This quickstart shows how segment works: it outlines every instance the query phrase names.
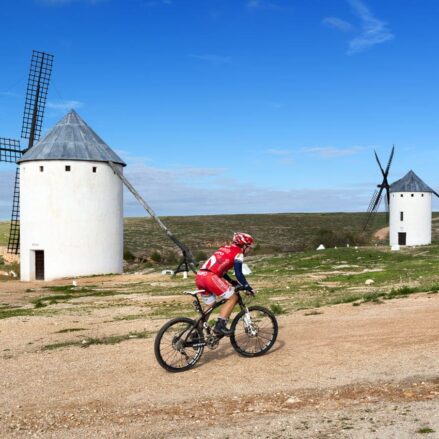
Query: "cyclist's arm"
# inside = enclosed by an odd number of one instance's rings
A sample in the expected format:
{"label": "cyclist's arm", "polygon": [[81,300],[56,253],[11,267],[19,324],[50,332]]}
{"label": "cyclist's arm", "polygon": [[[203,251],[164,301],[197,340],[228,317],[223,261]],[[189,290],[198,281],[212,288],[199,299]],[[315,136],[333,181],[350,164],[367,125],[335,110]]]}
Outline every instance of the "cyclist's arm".
{"label": "cyclist's arm", "polygon": [[235,280],[230,277],[226,272],[223,276],[224,279],[233,286],[236,286],[240,284]]}
{"label": "cyclist's arm", "polygon": [[251,288],[242,271],[242,269],[243,261],[237,258],[234,262],[234,267],[235,275],[239,283],[244,287],[251,290]]}

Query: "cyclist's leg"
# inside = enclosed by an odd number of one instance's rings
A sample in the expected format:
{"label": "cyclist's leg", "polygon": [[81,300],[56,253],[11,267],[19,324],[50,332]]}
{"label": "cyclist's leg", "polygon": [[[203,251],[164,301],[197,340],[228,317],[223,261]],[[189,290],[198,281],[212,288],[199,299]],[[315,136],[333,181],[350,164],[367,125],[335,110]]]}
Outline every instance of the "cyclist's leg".
{"label": "cyclist's leg", "polygon": [[213,289],[214,293],[221,299],[226,299],[226,303],[222,306],[218,318],[214,331],[217,335],[230,336],[232,332],[226,325],[229,317],[233,309],[237,302],[237,296],[235,293],[234,288],[230,285],[223,279],[216,276],[212,280],[215,286]]}
{"label": "cyclist's leg", "polygon": [[234,292],[227,300],[226,302],[221,308],[219,315],[222,318],[227,321],[234,308],[236,304],[238,299],[237,295]]}
{"label": "cyclist's leg", "polygon": [[206,312],[215,304],[216,300],[216,295],[209,290],[209,285],[207,281],[208,275],[210,273],[201,271],[197,273],[195,281],[197,289],[205,291],[201,294],[201,298],[204,304],[203,311]]}

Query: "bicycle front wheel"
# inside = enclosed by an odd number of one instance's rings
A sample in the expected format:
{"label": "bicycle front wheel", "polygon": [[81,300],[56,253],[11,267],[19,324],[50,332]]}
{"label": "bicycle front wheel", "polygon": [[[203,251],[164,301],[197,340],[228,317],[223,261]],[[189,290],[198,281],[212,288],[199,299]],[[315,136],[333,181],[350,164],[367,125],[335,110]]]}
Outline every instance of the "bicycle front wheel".
{"label": "bicycle front wheel", "polygon": [[158,362],[165,370],[172,372],[181,372],[192,368],[199,361],[204,349],[204,338],[201,330],[195,326],[196,322],[188,318],[182,317],[178,317],[166,323],[159,331],[156,337],[154,347],[155,355]]}
{"label": "bicycle front wheel", "polygon": [[254,357],[262,355],[268,352],[274,344],[276,340],[278,332],[278,324],[276,318],[273,313],[264,307],[256,306],[251,306],[246,310],[242,310],[234,319],[231,326],[233,333],[230,338],[231,343],[234,349],[241,355],[247,357]]}

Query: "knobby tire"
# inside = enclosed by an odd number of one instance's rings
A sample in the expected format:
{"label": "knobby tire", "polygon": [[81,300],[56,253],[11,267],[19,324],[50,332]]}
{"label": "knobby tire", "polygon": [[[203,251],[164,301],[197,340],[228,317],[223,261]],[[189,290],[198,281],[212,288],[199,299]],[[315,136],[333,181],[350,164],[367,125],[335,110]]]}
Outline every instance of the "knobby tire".
{"label": "knobby tire", "polygon": [[263,355],[268,352],[275,343],[278,333],[278,325],[277,320],[273,313],[264,307],[258,306],[251,306],[248,309],[252,317],[252,321],[258,328],[258,336],[250,336],[246,331],[244,323],[245,310],[240,311],[233,320],[231,327],[233,333],[230,338],[231,343],[236,352],[245,357],[255,357]]}

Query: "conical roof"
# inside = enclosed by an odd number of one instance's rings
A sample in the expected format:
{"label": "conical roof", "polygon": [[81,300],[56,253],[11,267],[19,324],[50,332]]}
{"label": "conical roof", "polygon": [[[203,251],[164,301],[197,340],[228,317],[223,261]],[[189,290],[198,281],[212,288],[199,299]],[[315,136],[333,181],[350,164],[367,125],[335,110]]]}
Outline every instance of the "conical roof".
{"label": "conical roof", "polygon": [[390,192],[430,192],[435,193],[435,191],[426,184],[411,170],[404,176],[404,177],[397,181],[393,183],[390,187]]}
{"label": "conical roof", "polygon": [[19,163],[30,161],[53,160],[75,160],[84,161],[107,162],[109,161],[126,166],[126,164],[85,122],[73,109],[62,119],[55,126],[43,139],[38,142],[18,160]]}

